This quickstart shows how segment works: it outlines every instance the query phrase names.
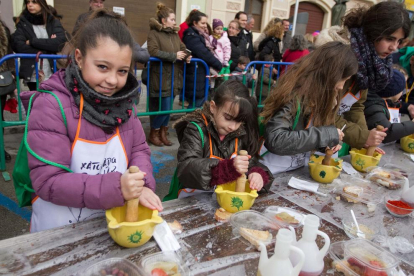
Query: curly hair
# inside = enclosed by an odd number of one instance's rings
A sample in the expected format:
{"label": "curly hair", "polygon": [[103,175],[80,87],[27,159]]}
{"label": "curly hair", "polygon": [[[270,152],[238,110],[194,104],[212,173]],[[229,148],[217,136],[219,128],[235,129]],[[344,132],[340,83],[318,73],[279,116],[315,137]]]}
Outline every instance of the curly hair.
{"label": "curly hair", "polygon": [[302,51],[306,49],[307,47],[307,43],[303,35],[294,35],[292,38],[292,39],[289,46],[289,50],[294,51]]}
{"label": "curly hair", "polygon": [[278,38],[282,40],[284,35],[284,28],[282,23],[281,21],[273,25],[266,33],[265,31],[266,36],[270,37],[274,37]]}

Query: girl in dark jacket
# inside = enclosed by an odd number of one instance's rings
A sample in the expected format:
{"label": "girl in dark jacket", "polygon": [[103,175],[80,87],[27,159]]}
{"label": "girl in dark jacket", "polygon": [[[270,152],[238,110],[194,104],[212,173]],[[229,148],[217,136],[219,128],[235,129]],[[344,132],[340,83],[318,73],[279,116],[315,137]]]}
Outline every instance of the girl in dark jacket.
{"label": "girl in dark jacket", "polygon": [[[187,48],[192,52],[192,56],[203,60],[208,64],[206,65],[213,68],[219,72],[222,68],[222,64],[207,47],[205,39],[202,33],[207,29],[207,16],[203,13],[198,11],[196,12],[192,12],[189,17],[189,28],[184,32],[183,41]],[[206,71],[204,65],[197,63],[197,75],[195,75],[195,63],[190,63],[186,69],[185,94],[186,98],[190,104],[188,108],[201,107],[205,101]],[[195,103],[194,100],[194,84],[195,86]],[[195,76],[196,78],[196,84],[195,81]]]}
{"label": "girl in dark jacket", "polygon": [[236,69],[239,59],[242,55],[248,57],[247,45],[247,41],[243,37],[239,35],[240,31],[240,25],[238,21],[237,20],[233,20],[229,23],[228,30],[228,36],[231,43],[231,55],[230,59],[232,62],[230,66],[230,70],[233,71]]}
{"label": "girl in dark jacket", "polygon": [[[171,184],[170,193],[164,200],[186,197],[204,192],[212,192],[214,186],[233,181],[246,172],[250,181],[250,188],[260,191],[264,185],[270,185],[272,178],[267,168],[257,162],[257,155],[259,148],[259,139],[257,103],[255,99],[249,95],[247,87],[237,80],[228,80],[218,87],[212,100],[204,105],[203,110],[198,110],[181,118],[175,125],[180,145],[177,156],[178,162],[176,174]],[[239,150],[247,150],[251,156],[238,156]]]}
{"label": "girl in dark jacket", "polygon": [[281,52],[280,45],[279,45],[283,38],[284,34],[284,30],[283,26],[281,22],[279,22],[274,25],[267,33],[267,37],[260,43],[259,48],[259,60],[264,61],[264,57],[269,54],[273,55],[274,61],[276,62],[280,62],[282,58]]}
{"label": "girl in dark jacket", "polygon": [[301,58],[299,62],[290,66],[289,70],[280,77],[277,85],[266,100],[262,114],[266,128],[264,137],[265,141],[260,153],[263,158],[259,160],[264,164],[275,174],[292,170],[302,167],[305,163],[305,155],[311,151],[316,150],[324,152],[327,147],[331,148],[335,153],[342,147],[338,144],[343,138],[343,132],[334,125],[335,115],[339,107],[343,85],[358,69],[358,63],[350,47],[340,42],[330,42],[318,48],[311,54]]}
{"label": "girl in dark jacket", "polygon": [[414,121],[407,121],[401,122],[400,117],[400,107],[401,103],[399,100],[405,87],[405,77],[402,73],[395,69],[389,83],[383,90],[376,92],[369,91],[368,94],[367,99],[364,104],[365,106],[364,112],[367,125],[369,130],[376,128],[377,124],[383,126],[386,130],[387,135],[383,141],[383,143],[387,143],[395,141],[409,135],[414,134]]}
{"label": "girl in dark jacket", "polygon": [[[150,111],[159,111],[159,101],[161,101],[161,111],[170,110],[173,96],[179,94],[182,89],[182,63],[175,62],[183,59],[186,57],[185,46],[181,41],[176,31],[180,29],[176,27],[174,11],[160,3],[157,6],[157,19],[153,18],[150,19],[150,31],[148,35],[148,50],[151,56],[159,58],[163,61],[161,88],[160,85],[160,63],[152,63],[151,69],[149,89],[150,93],[149,108]],[[168,114],[150,116],[151,122],[151,129],[149,141],[156,146],[171,146],[172,144],[167,137],[167,132],[170,115]],[[174,82],[173,95],[171,90],[173,69],[174,69]],[[187,58],[190,62],[191,55]]]}
{"label": "girl in dark jacket", "polygon": [[[24,8],[18,19],[15,32],[12,37],[12,47],[15,53],[20,53],[35,54],[40,51],[45,54],[55,54],[61,50],[66,40],[65,32],[59,20],[52,15],[45,0],[24,0]],[[27,84],[30,90],[36,90],[35,67],[35,59],[21,59],[20,73],[20,77],[27,82]],[[43,70],[45,74],[45,79],[49,78],[53,72],[53,65],[52,61],[43,63]]]}

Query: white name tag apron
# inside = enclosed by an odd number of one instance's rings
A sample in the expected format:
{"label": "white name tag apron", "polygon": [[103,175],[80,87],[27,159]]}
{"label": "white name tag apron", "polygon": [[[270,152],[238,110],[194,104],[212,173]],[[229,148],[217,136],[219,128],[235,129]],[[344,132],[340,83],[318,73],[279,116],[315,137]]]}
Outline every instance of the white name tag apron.
{"label": "white name tag apron", "polygon": [[399,108],[390,108],[388,105],[386,100],[384,100],[385,102],[390,115],[390,117],[389,121],[392,123],[399,123],[401,122],[401,118]]}
{"label": "white name tag apron", "polygon": [[[70,168],[74,173],[79,173],[91,175],[96,175],[105,174],[111,172],[117,172],[124,173],[127,169],[128,165],[128,161],[124,146],[117,127],[116,134],[104,142],[99,142],[91,141],[79,138],[81,126],[81,122],[83,107],[83,97],[81,97],[79,121],[76,135],[72,147],[71,163]],[[32,205],[31,232],[37,232],[78,222],[83,221],[97,217],[104,216],[106,210],[94,210],[86,208],[77,208],[64,206],[60,206],[36,197]]]}

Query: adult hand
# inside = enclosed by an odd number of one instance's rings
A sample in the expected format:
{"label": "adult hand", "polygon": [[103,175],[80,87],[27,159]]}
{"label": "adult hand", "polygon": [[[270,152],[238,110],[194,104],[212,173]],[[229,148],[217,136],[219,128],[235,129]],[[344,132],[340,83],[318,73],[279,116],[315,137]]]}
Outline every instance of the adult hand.
{"label": "adult hand", "polygon": [[57,37],[56,34],[52,34],[51,37],[51,39],[53,39]]}
{"label": "adult hand", "polygon": [[152,210],[156,210],[161,211],[163,210],[162,204],[160,198],[150,189],[146,187],[144,187],[141,194],[139,198],[139,201],[141,205],[146,207]]}
{"label": "adult hand", "polygon": [[183,60],[185,58],[186,54],[184,51],[180,51],[176,53],[177,60]]}
{"label": "adult hand", "polygon": [[186,60],[187,63],[190,63],[191,61],[192,56],[190,55]]}
{"label": "adult hand", "polygon": [[146,174],[145,172],[131,173],[130,173],[128,169],[121,177],[121,191],[123,196],[126,201],[138,198],[141,194],[145,183],[144,178]]}
{"label": "adult hand", "polygon": [[341,130],[337,128],[338,136],[339,136],[339,140],[342,141],[345,135],[344,134]]}
{"label": "adult hand", "polygon": [[334,153],[338,152],[342,147],[343,146],[339,144],[335,146],[331,149],[333,152]]}
{"label": "adult hand", "polygon": [[30,45],[30,41],[28,39],[26,42],[26,45]]}
{"label": "adult hand", "polygon": [[410,104],[407,109],[408,109],[408,110],[410,117],[414,119],[414,105]]}
{"label": "adult hand", "polygon": [[248,175],[248,179],[250,183],[250,187],[253,191],[254,190],[260,191],[262,189],[263,185],[263,180],[262,176],[258,173],[255,172]]}
{"label": "adult hand", "polygon": [[370,131],[370,132],[367,140],[365,146],[368,147],[377,146],[382,143],[382,142],[385,138],[387,135],[385,132],[389,129],[387,128],[382,131],[379,131],[375,128]]}
{"label": "adult hand", "polygon": [[233,164],[235,168],[238,173],[243,174],[247,172],[248,170],[249,161],[249,157],[247,156],[241,156],[239,155],[233,159]]}

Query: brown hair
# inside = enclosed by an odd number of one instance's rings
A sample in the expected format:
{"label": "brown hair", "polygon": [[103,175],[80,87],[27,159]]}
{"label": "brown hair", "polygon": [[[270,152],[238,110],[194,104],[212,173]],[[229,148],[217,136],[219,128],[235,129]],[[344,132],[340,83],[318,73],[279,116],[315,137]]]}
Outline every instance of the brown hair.
{"label": "brown hair", "polygon": [[247,65],[249,62],[250,64],[250,59],[248,57],[244,56],[240,56],[238,60],[238,64]]}
{"label": "brown hair", "polygon": [[306,33],[304,36],[305,40],[308,42],[313,44],[315,41],[315,37],[310,33]]}
{"label": "brown hair", "polygon": [[230,24],[235,23],[237,25],[237,29],[241,30],[240,29],[240,22],[239,24],[238,20],[233,20],[231,21],[230,21],[228,26],[230,26]]}
{"label": "brown hair", "polygon": [[[289,104],[293,105],[291,116],[295,116],[298,108],[298,102],[300,102],[301,108],[301,113],[307,115],[313,114],[313,126],[330,125],[334,123],[334,119],[338,109],[341,95],[335,92],[335,87],[338,82],[355,74],[358,69],[358,62],[349,45],[346,45],[340,42],[329,42],[318,48],[310,54],[302,58],[284,73],[279,80],[277,85],[266,100],[262,114],[265,124],[280,110],[285,106]],[[337,105],[333,109],[336,99]]]}
{"label": "brown hair", "polygon": [[[40,5],[41,7],[41,14],[42,14],[45,25],[47,24],[48,13],[49,14],[53,15],[49,8],[48,3],[47,5],[46,0],[36,0],[36,3]],[[20,21],[20,17],[23,16],[23,13],[26,9],[27,11],[27,0],[24,0],[22,12],[16,22],[16,24]]]}
{"label": "brown hair", "polygon": [[98,39],[107,37],[117,42],[119,46],[128,46],[133,50],[134,41],[130,31],[124,18],[118,14],[104,9],[98,9],[89,16],[87,20],[77,32],[71,41],[71,44],[74,49],[79,49],[83,56],[86,56],[87,50],[92,48],[92,49],[97,47]]}
{"label": "brown hair", "polygon": [[271,19],[267,24],[263,31],[263,33],[265,33],[272,27],[277,23],[281,22],[283,21],[279,18],[275,17],[276,18]]}
{"label": "brown hair", "polygon": [[388,1],[384,2],[381,2],[368,9],[363,7],[361,8],[352,9],[343,19],[343,23],[348,29],[353,28],[358,28],[362,27],[369,42],[374,42],[391,35],[400,28],[402,28],[404,33],[404,38],[409,35],[411,24],[408,13],[402,4],[392,1]]}
{"label": "brown hair", "polygon": [[207,19],[207,15],[206,14],[202,12],[197,10],[193,10],[189,15],[187,21],[186,21],[188,26],[194,26],[194,22],[199,23],[197,22],[201,21],[202,17],[206,17]]}
{"label": "brown hair", "polygon": [[169,17],[170,15],[176,13],[172,9],[167,7],[162,3],[158,2],[160,3],[157,3],[157,8],[156,15],[158,19],[159,22],[162,23],[162,19],[165,19]]}
{"label": "brown hair", "polygon": [[265,33],[266,35],[267,36],[274,37],[278,38],[282,40],[284,35],[284,28],[282,24],[282,22],[279,22],[275,24]]}

